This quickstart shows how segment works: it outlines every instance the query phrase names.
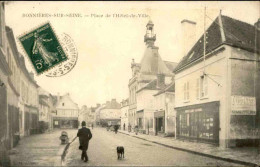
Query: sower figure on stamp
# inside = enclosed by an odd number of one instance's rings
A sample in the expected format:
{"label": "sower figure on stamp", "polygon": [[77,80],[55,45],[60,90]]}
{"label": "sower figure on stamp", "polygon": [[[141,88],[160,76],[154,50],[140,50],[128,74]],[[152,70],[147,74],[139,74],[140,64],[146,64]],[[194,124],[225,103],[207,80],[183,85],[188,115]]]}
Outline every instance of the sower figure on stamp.
{"label": "sower figure on stamp", "polygon": [[47,51],[43,43],[44,42],[49,42],[53,40],[51,39],[44,39],[45,34],[40,36],[39,35],[38,33],[34,33],[34,35],[35,39],[33,48],[32,52],[33,54],[37,54],[39,52],[42,56],[43,60],[44,58],[45,63],[49,65],[50,67],[52,64],[52,62],[56,60],[57,59],[58,59],[57,57],[58,53],[52,52]]}
{"label": "sower figure on stamp", "polygon": [[79,137],[79,141],[80,143],[79,149],[83,151],[82,152],[81,159],[84,160],[84,158],[86,163],[88,160],[87,152],[89,141],[92,137],[92,133],[91,133],[90,129],[86,128],[86,122],[84,121],[82,121],[82,128],[78,130],[77,137]]}

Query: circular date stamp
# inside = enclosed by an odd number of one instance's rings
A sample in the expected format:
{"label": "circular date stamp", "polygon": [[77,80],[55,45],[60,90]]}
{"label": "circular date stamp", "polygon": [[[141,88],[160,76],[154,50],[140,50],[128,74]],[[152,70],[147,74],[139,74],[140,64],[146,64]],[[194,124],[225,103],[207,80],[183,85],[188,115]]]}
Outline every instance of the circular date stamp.
{"label": "circular date stamp", "polygon": [[77,62],[78,56],[78,54],[77,49],[73,40],[68,34],[64,33],[60,35],[60,44],[61,44],[68,59],[67,60],[63,62],[51,69],[47,72],[46,71],[46,76],[49,77],[59,77],[64,75],[70,72],[75,66]]}

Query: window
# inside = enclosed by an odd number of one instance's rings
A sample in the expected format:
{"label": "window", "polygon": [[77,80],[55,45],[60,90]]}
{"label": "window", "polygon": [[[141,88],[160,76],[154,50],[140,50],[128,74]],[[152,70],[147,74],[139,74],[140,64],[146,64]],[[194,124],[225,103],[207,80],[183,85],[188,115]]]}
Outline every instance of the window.
{"label": "window", "polygon": [[66,104],[62,103],[62,107],[63,106]]}
{"label": "window", "polygon": [[189,82],[185,82],[184,85],[184,100],[187,101],[189,100]]}
{"label": "window", "polygon": [[200,94],[201,98],[207,96],[208,94],[208,85],[207,81],[208,83],[207,78],[208,77],[204,76],[202,78],[201,76],[200,85],[200,90],[201,90]]}

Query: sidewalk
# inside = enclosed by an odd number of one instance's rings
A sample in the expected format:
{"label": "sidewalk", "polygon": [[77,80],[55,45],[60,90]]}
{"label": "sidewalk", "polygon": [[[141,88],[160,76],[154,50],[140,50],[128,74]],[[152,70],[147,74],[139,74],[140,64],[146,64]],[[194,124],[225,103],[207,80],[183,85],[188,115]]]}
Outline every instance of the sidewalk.
{"label": "sidewalk", "polygon": [[[61,156],[66,145],[61,145],[60,139],[59,138],[62,130],[55,130],[49,133],[39,134],[28,136],[25,137],[20,140],[18,145],[12,150],[13,154],[11,155],[10,156],[11,162],[11,166],[61,166]],[[75,136],[77,132],[77,129],[65,129],[67,130],[64,130],[68,132],[69,140],[72,140]]]}
{"label": "sidewalk", "polygon": [[227,161],[230,162],[237,163],[248,166],[259,166],[260,164],[260,156],[257,151],[257,148],[250,147],[234,148],[222,148],[209,144],[194,142],[184,141],[172,138],[173,137],[161,137],[143,134],[140,134],[136,135],[135,133],[131,132],[130,133],[126,131],[118,130],[118,132],[127,135],[147,141],[161,145],[171,148],[196,154],[209,157]]}

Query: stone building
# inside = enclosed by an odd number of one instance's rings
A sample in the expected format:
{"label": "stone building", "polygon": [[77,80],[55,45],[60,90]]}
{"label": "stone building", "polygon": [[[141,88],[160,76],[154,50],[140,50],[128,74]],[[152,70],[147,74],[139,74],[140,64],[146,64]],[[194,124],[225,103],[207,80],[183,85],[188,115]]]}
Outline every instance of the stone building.
{"label": "stone building", "polygon": [[29,73],[25,65],[25,61],[23,55],[20,54],[20,58],[19,56],[21,69],[20,76],[20,93],[19,106],[21,114],[20,123],[20,135],[22,136],[26,136],[31,134],[36,133],[38,127],[39,115],[38,117],[39,111],[39,102],[38,89],[39,87],[34,79],[33,73],[31,72]]}
{"label": "stone building", "polygon": [[117,102],[116,99],[112,99],[111,101],[107,101],[100,110],[100,123],[103,127],[104,126],[108,125],[112,123],[113,124],[120,124],[120,117],[121,115],[120,106],[121,108],[120,103]]}
{"label": "stone building", "polygon": [[101,109],[105,107],[105,104],[99,105],[101,104],[97,104],[98,107],[96,108],[95,113],[95,124],[99,126],[100,124],[101,126],[100,117],[100,113]]}
{"label": "stone building", "polygon": [[123,101],[119,104],[121,104],[121,109],[120,107],[121,113],[121,130],[128,130],[128,124],[129,126],[128,119],[129,111],[128,113],[129,107],[129,100],[127,99],[124,100],[121,100]]}
{"label": "stone building", "polygon": [[96,123],[96,116],[95,112],[99,106],[98,103],[96,107],[91,107],[89,108],[85,105],[83,105],[80,111],[79,118],[79,122],[82,123],[80,122],[85,121],[87,125],[87,126],[91,127],[93,124],[93,127]]}
{"label": "stone building", "polygon": [[62,96],[59,95],[55,96],[56,100],[55,106],[56,110],[56,112],[57,113],[53,114],[53,127],[56,128],[78,128],[78,124],[79,118],[78,120],[79,114],[79,109],[78,104],[75,103],[71,98],[68,92],[67,94],[66,94]]}
{"label": "stone building", "polygon": [[50,93],[46,91],[40,87],[38,88],[39,100],[39,121],[41,122],[41,126],[44,126],[44,129],[47,130],[52,130],[53,128],[53,121],[52,114],[56,112],[56,108],[54,107],[52,98]]}
{"label": "stone building", "polygon": [[[146,45],[146,48],[142,59],[140,64],[133,61],[131,65],[132,71],[132,77],[129,82],[129,116],[128,120],[131,127],[138,125],[139,130],[145,133],[153,134],[157,134],[158,130],[159,131],[165,132],[160,129],[165,129],[165,123],[164,111],[155,111],[157,110],[155,94],[169,86],[173,81],[174,75],[172,71],[175,67],[177,63],[163,61],[158,51],[160,49],[153,44],[156,40],[156,36],[154,33],[154,24],[150,20],[146,26],[147,29],[144,37],[144,41]],[[158,120],[158,122],[154,121]]]}
{"label": "stone building", "polygon": [[[213,143],[225,147],[229,147],[254,144],[253,140],[259,138],[256,132],[259,130],[257,126],[259,113],[256,109],[256,94],[257,82],[256,78],[259,74],[259,70],[256,70],[259,54],[255,54],[256,48],[256,41],[260,41],[256,37],[256,33],[259,33],[254,26],[243,22],[220,14],[213,22],[206,31],[206,51],[205,58],[203,53],[204,41],[203,34],[189,50],[175,69],[175,108],[177,112],[177,137],[180,138]],[[196,26],[191,22],[184,21],[191,27]],[[193,28],[186,30],[195,30]]]}

